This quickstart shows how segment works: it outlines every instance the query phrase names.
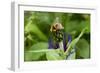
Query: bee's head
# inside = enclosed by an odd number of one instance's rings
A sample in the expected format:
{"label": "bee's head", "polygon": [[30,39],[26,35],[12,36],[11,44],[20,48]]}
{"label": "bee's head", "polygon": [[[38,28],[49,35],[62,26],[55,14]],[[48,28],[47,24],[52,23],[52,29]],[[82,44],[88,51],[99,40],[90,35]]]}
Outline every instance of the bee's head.
{"label": "bee's head", "polygon": [[55,23],[51,26],[50,31],[53,32],[54,31],[55,33],[55,31],[64,29],[64,28],[61,23]]}

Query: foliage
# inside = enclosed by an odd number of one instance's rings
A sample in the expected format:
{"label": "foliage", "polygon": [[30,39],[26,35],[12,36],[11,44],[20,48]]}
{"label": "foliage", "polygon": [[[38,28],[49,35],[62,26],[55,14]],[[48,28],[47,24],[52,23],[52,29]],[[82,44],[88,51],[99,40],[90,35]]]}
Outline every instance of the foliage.
{"label": "foliage", "polygon": [[[51,60],[58,60],[75,59],[86,59],[90,58],[90,14],[86,14],[70,13],[52,12],[47,12],[31,11],[24,11],[24,61],[34,61]],[[72,36],[72,40],[67,49],[64,53],[64,50],[62,48],[56,49],[48,49],[48,41],[50,34],[50,28],[54,21],[56,17],[59,17],[59,21],[64,27],[64,32],[66,32],[66,33],[71,35]]]}

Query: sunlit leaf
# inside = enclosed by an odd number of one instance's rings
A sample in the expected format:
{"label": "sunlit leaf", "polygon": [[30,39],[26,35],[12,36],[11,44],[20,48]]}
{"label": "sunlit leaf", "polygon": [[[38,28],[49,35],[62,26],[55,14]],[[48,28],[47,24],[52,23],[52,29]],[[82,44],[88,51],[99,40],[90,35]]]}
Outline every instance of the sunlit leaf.
{"label": "sunlit leaf", "polygon": [[78,43],[77,44],[77,49],[78,47],[77,52],[77,58],[81,58],[79,57],[85,58],[89,58],[90,56],[90,50],[89,43],[84,39],[80,39]]}
{"label": "sunlit leaf", "polygon": [[33,53],[37,54],[36,53],[38,54],[43,53],[41,54],[46,54],[47,61],[48,60],[62,60],[66,58],[66,55],[64,55],[64,51],[63,50],[59,48],[60,49],[46,49],[40,50],[42,49],[38,50],[31,50],[27,52],[35,54]]}
{"label": "sunlit leaf", "polygon": [[74,48],[74,47],[82,36],[86,30],[86,28],[84,28],[78,37],[73,40],[69,45],[65,53],[66,55],[70,50],[70,49]]}
{"label": "sunlit leaf", "polygon": [[[36,52],[29,52],[29,51],[24,52],[24,59],[25,61],[38,61],[40,59],[40,60],[43,60],[43,59],[46,60],[46,56],[45,56],[45,53],[40,52],[40,53],[36,53]],[[42,59],[42,58],[44,58]]]}
{"label": "sunlit leaf", "polygon": [[[48,45],[49,44],[42,42],[35,44],[27,51],[26,51],[24,55],[26,61],[27,60],[37,60],[42,57],[43,57],[44,54],[45,56],[45,52],[43,52],[40,50],[49,50],[47,49]],[[41,51],[39,52],[35,52],[37,51]]]}
{"label": "sunlit leaf", "polygon": [[46,52],[47,61],[48,60],[63,60],[63,59],[59,54],[57,51],[54,50]]}
{"label": "sunlit leaf", "polygon": [[67,60],[71,60],[76,58],[76,53],[75,49],[71,49],[71,53],[70,51],[68,56],[67,54]]}
{"label": "sunlit leaf", "polygon": [[25,31],[28,32],[33,32],[36,36],[37,34],[38,38],[40,38],[42,40],[47,41],[47,38],[40,30],[34,23],[33,25],[31,20],[25,27]]}

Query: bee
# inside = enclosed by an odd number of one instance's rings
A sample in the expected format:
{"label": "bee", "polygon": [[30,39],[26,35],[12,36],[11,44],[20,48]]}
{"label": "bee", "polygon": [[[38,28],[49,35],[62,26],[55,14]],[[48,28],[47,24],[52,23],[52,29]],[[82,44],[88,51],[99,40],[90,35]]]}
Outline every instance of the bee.
{"label": "bee", "polygon": [[[50,30],[52,38],[52,42],[54,43],[53,46],[53,48],[57,48],[55,49],[59,48],[63,48],[63,42],[64,32],[64,28],[60,22],[59,23],[59,18],[57,16],[53,24],[51,25]],[[50,42],[51,42],[51,41],[50,40]]]}
{"label": "bee", "polygon": [[55,24],[54,22],[53,26],[52,24],[50,30],[52,33],[56,42],[60,42],[62,40],[63,36],[63,31],[62,31],[64,28],[61,23],[56,22]]}

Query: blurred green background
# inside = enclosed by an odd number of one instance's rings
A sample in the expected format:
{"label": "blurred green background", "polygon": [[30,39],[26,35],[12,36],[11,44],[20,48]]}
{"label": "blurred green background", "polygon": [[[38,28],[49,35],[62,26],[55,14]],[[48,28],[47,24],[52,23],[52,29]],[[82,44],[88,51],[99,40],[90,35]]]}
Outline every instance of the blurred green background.
{"label": "blurred green background", "polygon": [[42,52],[37,53],[27,52],[30,50],[34,50],[32,51],[42,49],[48,49],[48,41],[50,34],[50,28],[54,21],[55,21],[56,17],[59,17],[59,21],[64,27],[64,31],[72,36],[72,40],[74,39],[81,33],[82,29],[84,29],[86,27],[88,28],[85,32],[83,36],[81,38],[76,45],[77,50],[76,53],[75,59],[86,59],[90,58],[90,14],[84,13],[69,13],[53,12],[47,12],[31,11],[24,11],[24,61],[36,61],[49,60],[46,58],[46,54],[45,54]]}

